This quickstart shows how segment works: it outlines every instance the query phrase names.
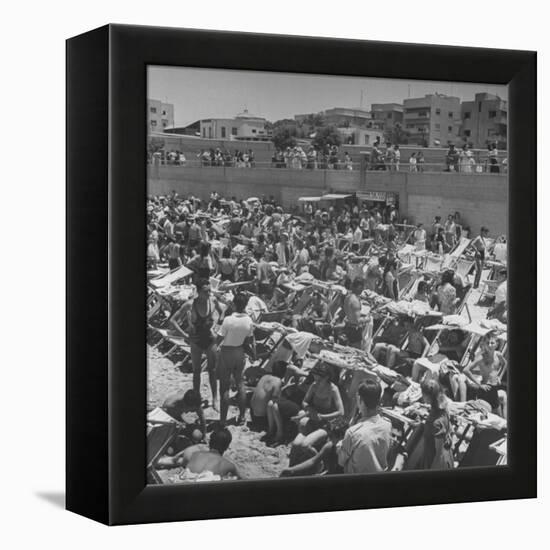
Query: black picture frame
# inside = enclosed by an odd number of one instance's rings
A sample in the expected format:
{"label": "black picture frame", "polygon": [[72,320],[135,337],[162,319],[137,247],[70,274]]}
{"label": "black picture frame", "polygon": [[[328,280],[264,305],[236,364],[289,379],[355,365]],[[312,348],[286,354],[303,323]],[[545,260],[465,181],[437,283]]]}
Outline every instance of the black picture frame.
{"label": "black picture frame", "polygon": [[[67,440],[66,509],[110,525],[214,518],[528,498],[536,497],[536,52],[250,34],[167,28],[109,25],[67,40]],[[508,466],[433,472],[403,472],[378,475],[245,481],[174,486],[146,486],[145,468],[146,368],[145,275],[146,125],[146,66],[163,65],[429,80],[479,82],[509,85],[509,310],[509,421]]]}

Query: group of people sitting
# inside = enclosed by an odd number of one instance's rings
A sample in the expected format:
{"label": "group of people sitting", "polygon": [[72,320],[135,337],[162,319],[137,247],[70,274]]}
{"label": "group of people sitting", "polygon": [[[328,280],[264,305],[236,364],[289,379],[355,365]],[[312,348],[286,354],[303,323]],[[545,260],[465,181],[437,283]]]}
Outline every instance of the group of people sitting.
{"label": "group of people sitting", "polygon": [[[425,356],[432,345],[412,316],[400,317],[400,338],[392,339],[388,332],[372,337],[373,313],[364,309],[365,292],[396,303],[401,297],[399,245],[428,240],[422,227],[400,227],[397,209],[362,209],[355,207],[316,209],[302,219],[288,215],[274,200],[256,201],[224,200],[214,192],[207,203],[173,193],[167,197],[151,197],[148,202],[148,262],[153,270],[164,260],[172,271],[185,264],[192,272],[196,295],[170,312],[170,329],[188,341],[193,372],[193,388],[167,396],[162,408],[179,422],[184,412],[196,411],[199,431],[189,436],[193,444],[162,460],[161,467],[184,467],[196,474],[205,469],[223,476],[242,476],[235,465],[222,455],[231,443],[228,416],[232,403],[239,409],[235,421],[265,432],[264,441],[271,446],[290,442],[289,464],[280,475],[377,472],[400,467],[408,452],[392,444],[391,424],[380,412],[381,403],[398,403],[402,392],[375,376],[356,377],[346,386],[345,369],[339,371],[318,356],[321,349],[340,345],[362,351],[370,364],[400,370],[404,379],[417,385],[429,412],[425,419],[423,468],[453,467],[449,402],[479,399],[489,403],[492,413],[506,408],[498,377],[505,360],[492,333],[480,342],[481,355],[458,375],[443,379],[417,360]],[[465,285],[448,269],[435,280],[418,280],[413,299],[446,316],[455,314]],[[282,317],[288,331],[269,359],[256,368],[260,355],[256,335],[261,313],[282,310],[304,298],[307,306]],[[203,442],[206,432],[201,391],[201,371],[205,360],[213,407],[220,415],[206,449]],[[445,245],[450,248],[461,238],[458,212],[443,225],[438,217],[431,228],[437,237],[443,230]],[[485,243],[483,234],[472,246],[478,255]],[[224,284],[233,289],[230,301],[222,297]],[[322,289],[338,287],[339,298]],[[338,314],[328,312],[338,298]],[[212,280],[218,280],[217,289],[212,289]]]}

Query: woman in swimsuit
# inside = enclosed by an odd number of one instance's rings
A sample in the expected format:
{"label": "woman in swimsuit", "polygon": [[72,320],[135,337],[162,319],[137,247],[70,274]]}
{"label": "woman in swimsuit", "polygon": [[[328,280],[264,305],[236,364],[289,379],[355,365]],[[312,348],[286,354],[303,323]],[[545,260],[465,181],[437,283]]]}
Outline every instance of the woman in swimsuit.
{"label": "woman in swimsuit", "polygon": [[195,284],[202,279],[207,279],[214,273],[215,269],[214,263],[211,256],[211,245],[207,242],[202,242],[199,250],[199,254],[193,257],[191,261],[187,265],[187,267],[194,271],[194,278]]}
{"label": "woman in swimsuit", "polygon": [[344,415],[344,406],[338,386],[330,381],[330,375],[327,364],[321,363],[316,365],[311,371],[314,381],[307,391],[302,404],[304,410],[309,418],[308,429],[321,427],[328,421]]}
{"label": "woman in swimsuit", "polygon": [[[190,344],[191,356],[193,371],[193,389],[200,394],[202,358],[205,354],[207,358],[207,367],[212,397],[213,408],[217,408],[217,389],[215,344],[215,336],[213,332],[216,317],[219,319],[223,313],[218,302],[210,293],[210,285],[208,279],[201,279],[197,284],[197,296],[194,300],[186,302],[171,319],[171,323],[177,331],[186,337]],[[187,335],[179,324],[180,318],[187,316]]]}

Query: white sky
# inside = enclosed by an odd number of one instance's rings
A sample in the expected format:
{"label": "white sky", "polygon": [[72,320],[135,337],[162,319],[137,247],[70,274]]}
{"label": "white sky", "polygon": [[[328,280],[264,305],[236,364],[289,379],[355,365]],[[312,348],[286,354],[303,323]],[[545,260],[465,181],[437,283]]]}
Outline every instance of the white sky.
{"label": "white sky", "polygon": [[402,103],[403,99],[418,97],[437,92],[458,97],[463,101],[472,100],[477,92],[489,92],[507,100],[507,87],[501,85],[367,78],[217,69],[203,69],[180,67],[148,66],[148,97],[174,104],[175,126],[183,126],[203,118],[232,118],[246,107],[251,113],[273,121],[284,118],[293,118],[295,114],[316,112],[335,107],[358,107],[369,108],[372,103]]}

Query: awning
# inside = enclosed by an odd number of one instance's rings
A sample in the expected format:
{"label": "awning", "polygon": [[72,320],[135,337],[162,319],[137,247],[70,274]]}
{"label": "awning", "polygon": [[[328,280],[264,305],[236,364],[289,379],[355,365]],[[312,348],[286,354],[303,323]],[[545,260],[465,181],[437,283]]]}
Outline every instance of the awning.
{"label": "awning", "polygon": [[307,196],[303,197],[299,197],[298,201],[301,202],[319,202],[321,199],[321,197],[317,196]]}
{"label": "awning", "polygon": [[345,199],[353,196],[351,195],[353,194],[326,194],[321,197],[320,200],[334,200]]}

